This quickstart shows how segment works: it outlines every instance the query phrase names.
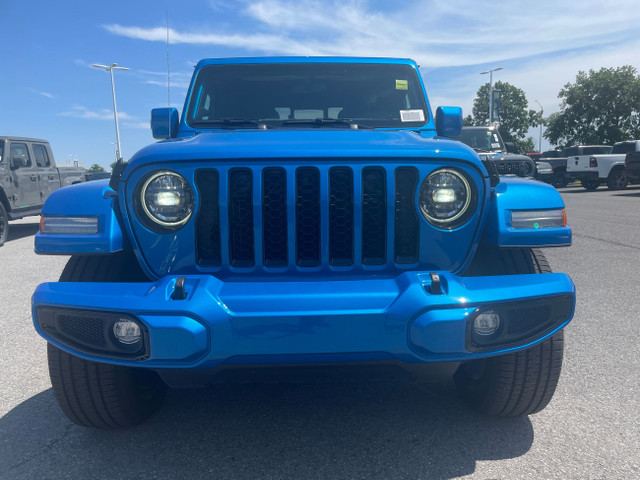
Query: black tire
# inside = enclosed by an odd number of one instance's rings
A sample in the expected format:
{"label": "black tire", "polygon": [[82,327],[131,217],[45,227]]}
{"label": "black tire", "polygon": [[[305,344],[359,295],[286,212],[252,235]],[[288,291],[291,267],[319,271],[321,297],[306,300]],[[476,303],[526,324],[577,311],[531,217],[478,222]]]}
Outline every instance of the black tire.
{"label": "black tire", "polygon": [[0,247],[4,244],[8,236],[8,231],[9,227],[8,220],[8,215],[6,210],[2,202],[0,200]]}
{"label": "black tire", "polygon": [[563,188],[567,186],[568,184],[568,179],[565,171],[558,171],[553,174],[552,181],[553,186],[557,188]]}
{"label": "black tire", "polygon": [[[461,397],[469,406],[480,413],[495,417],[520,417],[538,412],[546,407],[555,392],[562,366],[564,335],[563,331],[559,331],[550,338],[528,349],[513,353],[462,363],[454,375],[454,381]],[[467,274],[474,276],[479,275],[547,273],[551,271],[548,263],[541,251],[526,248],[514,249],[502,249],[490,247],[485,247],[478,253]]]}
{"label": "black tire", "polygon": [[584,188],[589,191],[595,191],[600,185],[600,181],[598,180],[581,180],[581,183]]}
{"label": "black tire", "polygon": [[[72,355],[48,343],[48,359],[50,378],[56,398],[66,416],[74,423],[87,427],[102,428],[126,427],[140,423],[149,417],[162,405],[167,387],[156,372],[142,368],[126,367],[90,361]],[[147,278],[140,269],[136,260],[131,253],[98,256],[72,256],[60,277],[61,282],[75,281],[80,282],[143,281]]]}
{"label": "black tire", "polygon": [[624,167],[614,167],[608,177],[606,182],[609,190],[623,190],[627,188],[628,184],[628,178],[625,172]]}

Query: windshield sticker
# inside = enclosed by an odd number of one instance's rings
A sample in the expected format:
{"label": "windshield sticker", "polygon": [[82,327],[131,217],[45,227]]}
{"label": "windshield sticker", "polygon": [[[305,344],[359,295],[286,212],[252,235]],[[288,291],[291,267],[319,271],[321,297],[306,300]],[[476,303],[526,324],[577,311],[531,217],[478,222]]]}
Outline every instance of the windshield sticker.
{"label": "windshield sticker", "polygon": [[425,122],[424,110],[400,110],[400,116],[402,122]]}
{"label": "windshield sticker", "polygon": [[491,146],[491,148],[500,148],[500,144],[498,143],[492,143]]}
{"label": "windshield sticker", "polygon": [[396,90],[408,90],[408,81],[406,80],[396,80]]}

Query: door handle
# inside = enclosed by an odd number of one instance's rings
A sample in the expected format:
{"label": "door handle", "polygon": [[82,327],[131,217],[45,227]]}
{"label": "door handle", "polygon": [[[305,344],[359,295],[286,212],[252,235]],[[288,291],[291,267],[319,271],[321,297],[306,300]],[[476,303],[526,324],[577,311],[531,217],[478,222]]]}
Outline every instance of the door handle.
{"label": "door handle", "polygon": [[53,180],[55,179],[54,175],[49,174],[48,177],[49,180]]}
{"label": "door handle", "polygon": [[32,174],[31,173],[30,178],[32,181],[36,181],[38,180],[38,176],[36,174]]}

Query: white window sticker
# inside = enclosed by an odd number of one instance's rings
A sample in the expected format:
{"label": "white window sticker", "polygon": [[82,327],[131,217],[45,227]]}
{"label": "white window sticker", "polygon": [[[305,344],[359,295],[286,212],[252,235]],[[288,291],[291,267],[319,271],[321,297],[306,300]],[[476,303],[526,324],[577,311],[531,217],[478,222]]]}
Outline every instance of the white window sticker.
{"label": "white window sticker", "polygon": [[500,144],[498,143],[492,143],[491,146],[491,148],[500,148]]}
{"label": "white window sticker", "polygon": [[400,110],[401,122],[425,122],[424,112],[423,110]]}

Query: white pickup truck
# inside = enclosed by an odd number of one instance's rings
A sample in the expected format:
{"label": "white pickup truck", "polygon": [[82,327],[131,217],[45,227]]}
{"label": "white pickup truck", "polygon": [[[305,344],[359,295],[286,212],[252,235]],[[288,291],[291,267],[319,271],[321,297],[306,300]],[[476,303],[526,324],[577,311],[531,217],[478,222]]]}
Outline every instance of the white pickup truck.
{"label": "white pickup truck", "polygon": [[629,182],[628,178],[625,172],[625,155],[629,153],[640,151],[640,140],[632,140],[615,143],[610,153],[597,153],[572,156],[567,154],[567,175],[580,179],[583,186],[588,190],[595,190],[602,184],[606,184],[609,190],[618,190],[625,189]]}

